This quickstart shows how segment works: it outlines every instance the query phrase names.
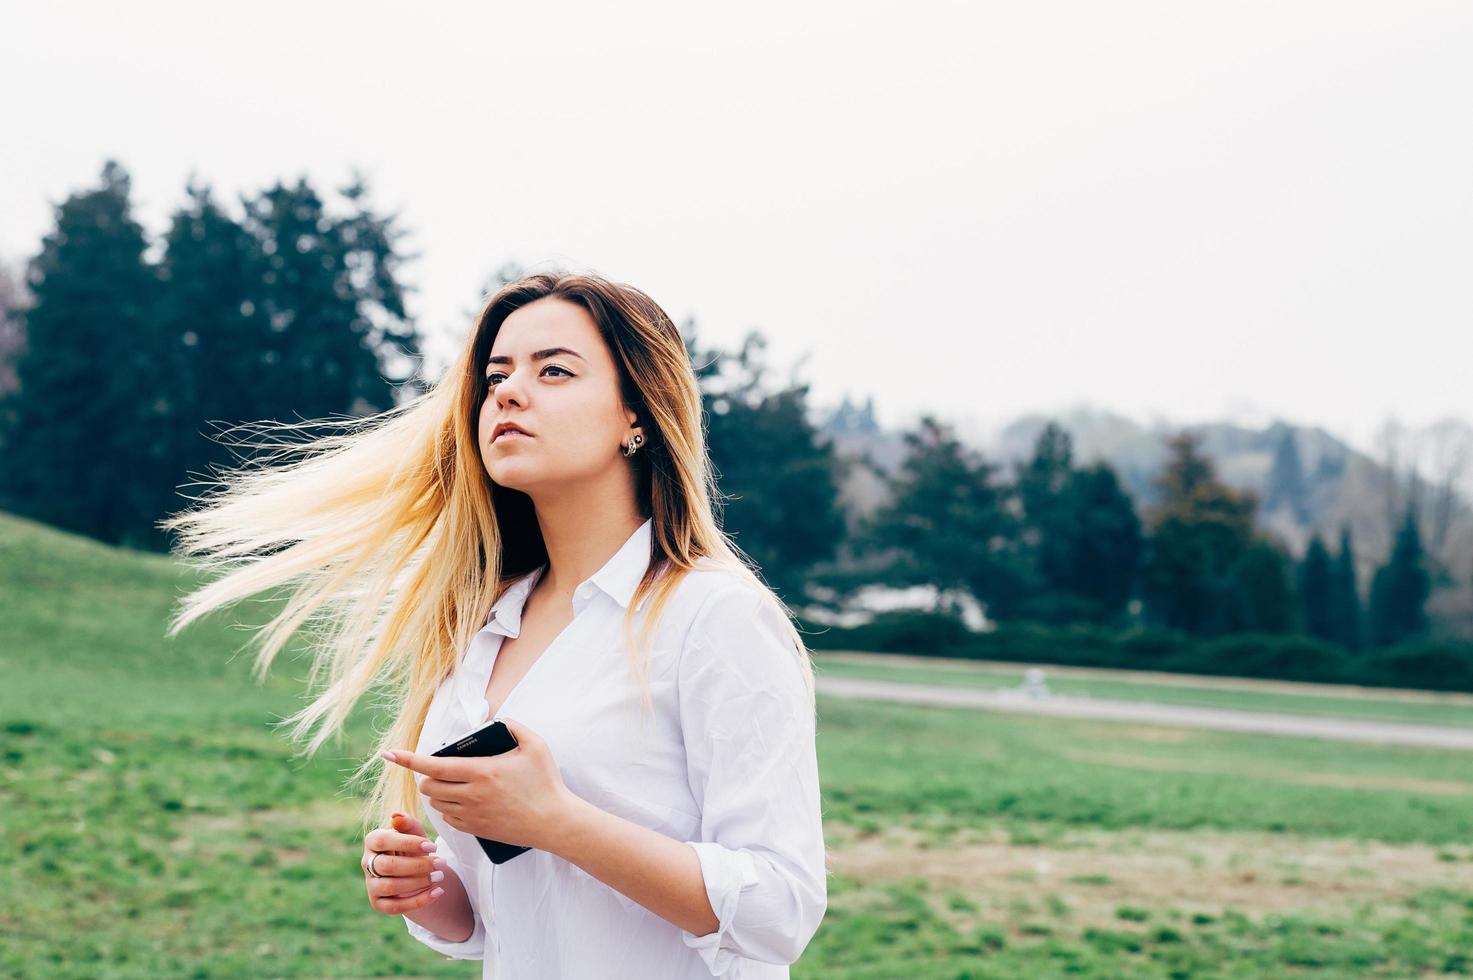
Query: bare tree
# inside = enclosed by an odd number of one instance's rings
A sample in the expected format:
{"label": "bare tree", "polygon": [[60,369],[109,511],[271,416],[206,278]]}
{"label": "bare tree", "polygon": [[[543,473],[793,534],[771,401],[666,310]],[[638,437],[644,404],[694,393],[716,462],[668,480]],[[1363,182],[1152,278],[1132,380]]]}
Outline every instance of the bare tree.
{"label": "bare tree", "polygon": [[1473,448],[1473,425],[1449,417],[1433,424],[1419,434],[1419,458],[1424,461],[1429,471],[1429,498],[1425,541],[1429,551],[1442,556],[1461,509],[1467,507],[1467,498],[1473,498]]}
{"label": "bare tree", "polygon": [[1374,437],[1377,460],[1380,464],[1384,490],[1385,520],[1383,529],[1385,537],[1384,546],[1389,552],[1390,538],[1401,522],[1404,507],[1401,471],[1406,454],[1406,429],[1395,417],[1387,417]]}
{"label": "bare tree", "polygon": [[17,371],[19,357],[24,346],[24,322],[21,315],[25,307],[29,305],[30,298],[18,269],[0,257],[0,398],[15,391],[20,387]]}
{"label": "bare tree", "polygon": [[1450,417],[1423,428],[1413,430],[1391,417],[1380,427],[1374,442],[1383,485],[1386,522],[1383,529],[1389,538],[1410,509],[1416,517],[1426,555],[1438,570],[1455,578],[1470,559],[1465,550],[1471,533],[1460,530],[1465,521],[1473,521],[1473,423]]}

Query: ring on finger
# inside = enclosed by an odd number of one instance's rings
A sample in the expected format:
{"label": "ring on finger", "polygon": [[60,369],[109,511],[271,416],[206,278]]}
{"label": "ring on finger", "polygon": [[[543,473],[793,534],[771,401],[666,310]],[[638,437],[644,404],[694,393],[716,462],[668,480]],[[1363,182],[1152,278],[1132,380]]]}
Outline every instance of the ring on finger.
{"label": "ring on finger", "polygon": [[371,876],[378,878],[387,877],[375,871],[375,864],[377,857],[381,856],[384,852],[374,852],[366,866],[366,869]]}

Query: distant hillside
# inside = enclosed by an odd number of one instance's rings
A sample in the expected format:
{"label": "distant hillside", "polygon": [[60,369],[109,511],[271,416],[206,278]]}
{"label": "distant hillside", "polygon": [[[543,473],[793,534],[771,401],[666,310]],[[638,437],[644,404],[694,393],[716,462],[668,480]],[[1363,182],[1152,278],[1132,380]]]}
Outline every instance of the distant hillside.
{"label": "distant hillside", "polygon": [[[1344,491],[1355,488],[1360,498],[1385,474],[1374,462],[1324,430],[1277,422],[1257,431],[1229,423],[1184,426],[1202,437],[1204,451],[1213,459],[1218,473],[1228,484],[1255,492],[1260,499],[1260,525],[1277,532],[1296,553],[1302,552],[1313,528],[1334,535],[1343,520],[1352,519],[1352,533],[1364,531],[1371,539],[1356,537],[1369,547],[1390,546],[1383,520],[1359,528],[1354,516],[1359,508],[1343,506]],[[1071,434],[1079,463],[1102,460],[1114,467],[1142,510],[1151,506],[1159,499],[1154,480],[1166,456],[1165,440],[1178,429],[1169,425],[1145,426],[1117,415],[1075,410],[1056,419]],[[999,432],[990,446],[981,447],[990,457],[1015,464],[1027,458],[1049,417],[1029,414],[1009,424]]]}

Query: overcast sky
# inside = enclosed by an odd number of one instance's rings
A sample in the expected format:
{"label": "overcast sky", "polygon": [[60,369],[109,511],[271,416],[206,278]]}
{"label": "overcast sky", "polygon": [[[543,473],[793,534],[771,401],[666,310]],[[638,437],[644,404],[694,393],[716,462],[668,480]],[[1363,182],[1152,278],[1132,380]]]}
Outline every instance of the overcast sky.
{"label": "overcast sky", "polygon": [[465,337],[481,287],[502,262],[590,269],[641,286],[679,322],[693,315],[706,339],[730,345],[751,327],[767,333],[778,369],[797,364],[820,404],[873,393],[882,422],[904,425],[925,410],[980,429],[1018,414],[1084,403],[1147,420],[1286,419],[1328,427],[1364,447],[1388,413],[1410,424],[1473,414],[1473,4],[1460,3],[907,3],[579,4],[177,3],[9,5],[0,18],[0,80],[9,100],[0,156],[0,255],[12,263],[34,254],[61,198],[94,182],[108,155],[130,169],[140,220],[158,234],[193,170],[227,197],[304,174],[325,191],[362,167],[380,208],[399,211],[410,236],[412,310],[444,355]]}

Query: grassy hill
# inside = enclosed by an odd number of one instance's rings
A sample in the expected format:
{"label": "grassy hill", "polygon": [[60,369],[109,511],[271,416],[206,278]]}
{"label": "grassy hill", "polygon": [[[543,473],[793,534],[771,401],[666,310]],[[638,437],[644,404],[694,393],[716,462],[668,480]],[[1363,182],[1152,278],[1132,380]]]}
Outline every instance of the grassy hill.
{"label": "grassy hill", "polygon": [[263,616],[261,607],[216,615],[169,641],[163,635],[172,602],[190,579],[171,559],[109,547],[0,514],[0,628],[5,684],[0,686],[0,752],[5,764],[0,794],[16,855],[0,873],[7,900],[0,909],[0,973],[9,976],[191,976],[467,974],[463,967],[436,974],[435,958],[405,939],[402,921],[382,918],[368,906],[359,881],[355,802],[343,790],[343,775],[368,748],[366,718],[356,720],[357,736],[311,760],[293,758],[297,749],[270,725],[299,706],[305,663],[283,655],[264,685],[251,678],[244,631],[229,627],[232,620]]}

